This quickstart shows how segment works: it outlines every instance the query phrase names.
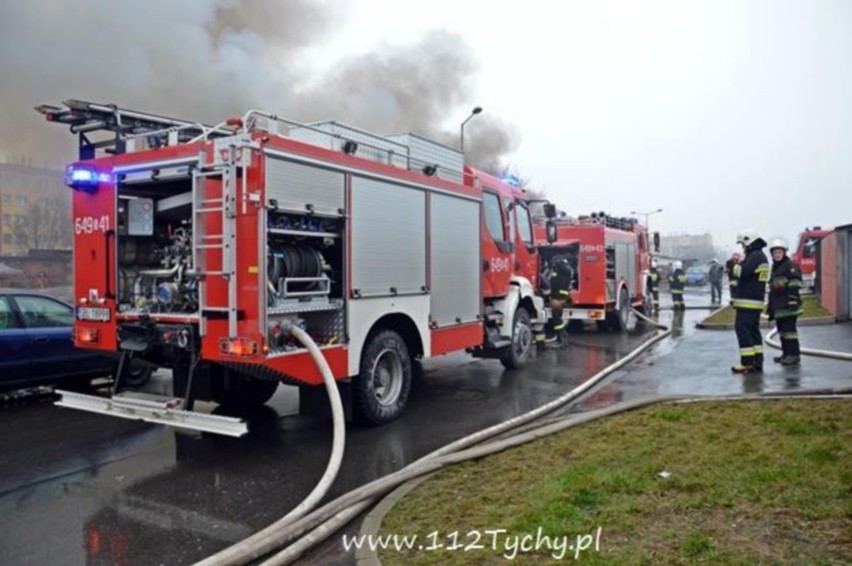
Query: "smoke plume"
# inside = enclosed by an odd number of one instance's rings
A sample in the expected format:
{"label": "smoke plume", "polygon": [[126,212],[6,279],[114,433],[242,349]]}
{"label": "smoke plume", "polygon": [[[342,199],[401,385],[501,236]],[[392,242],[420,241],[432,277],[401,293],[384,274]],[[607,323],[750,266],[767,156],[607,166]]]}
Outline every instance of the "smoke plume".
{"label": "smoke plume", "polygon": [[[13,1],[0,3],[0,76],[4,77],[0,106],[0,156],[28,156],[35,163],[58,167],[74,157],[74,138],[42,120],[31,108],[40,103],[56,104],[71,97],[210,123],[259,107],[303,121],[333,119],[378,133],[415,132],[456,147],[459,133],[441,130],[441,126],[465,118],[464,112],[471,106],[477,68],[474,56],[458,35],[437,31],[408,46],[381,46],[374,52],[342,60],[320,76],[299,61],[306,49],[321,45],[346,17],[342,0],[294,0],[286,2],[271,0],[161,0],[104,2],[79,0],[71,4],[58,0]],[[503,155],[513,150],[518,142],[515,130],[483,113],[465,127],[467,158],[474,165],[495,168]]]}

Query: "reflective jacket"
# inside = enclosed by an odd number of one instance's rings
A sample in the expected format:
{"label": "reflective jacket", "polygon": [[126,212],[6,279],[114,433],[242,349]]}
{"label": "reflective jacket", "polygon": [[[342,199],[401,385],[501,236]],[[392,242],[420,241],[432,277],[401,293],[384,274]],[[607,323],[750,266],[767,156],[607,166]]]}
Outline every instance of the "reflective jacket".
{"label": "reflective jacket", "polygon": [[569,300],[573,274],[570,268],[564,269],[560,269],[554,266],[549,269],[548,276],[550,291],[550,296],[555,299]]}
{"label": "reflective jacket", "polygon": [[757,310],[762,311],[764,307],[764,300],[766,293],[766,285],[769,280],[770,269],[767,257],[761,249],[766,246],[761,239],[747,248],[745,260],[733,267],[733,273],[737,281],[736,295],[733,301],[734,308],[738,309]]}
{"label": "reflective jacket", "polygon": [[800,291],[802,284],[801,271],[796,263],[786,256],[781,261],[773,263],[770,280],[769,303],[768,308],[775,318],[784,318],[803,315]]}
{"label": "reflective jacket", "polygon": [[729,259],[725,265],[725,270],[727,275],[729,279],[729,284],[731,292],[731,299],[735,298],[734,297],[737,284],[737,280],[734,274],[734,267],[739,263],[733,259]]}
{"label": "reflective jacket", "polygon": [[652,267],[646,279],[646,283],[647,289],[651,292],[658,290],[660,275],[658,269]]}
{"label": "reflective jacket", "polygon": [[687,277],[682,269],[676,269],[668,278],[671,294],[682,294],[687,281]]}

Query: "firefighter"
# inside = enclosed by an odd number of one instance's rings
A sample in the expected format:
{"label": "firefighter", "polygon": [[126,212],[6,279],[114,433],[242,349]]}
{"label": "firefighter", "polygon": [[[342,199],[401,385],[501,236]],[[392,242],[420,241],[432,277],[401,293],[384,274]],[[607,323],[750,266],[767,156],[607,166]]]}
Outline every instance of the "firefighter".
{"label": "firefighter", "polygon": [[672,295],[673,307],[674,310],[684,310],[685,306],[683,298],[685,283],[686,285],[687,278],[683,270],[683,266],[681,261],[675,261],[672,266],[674,270],[669,276],[668,281],[669,281],[670,291]]}
{"label": "firefighter", "polygon": [[565,340],[565,330],[567,323],[563,318],[563,312],[566,302],[570,300],[570,293],[573,275],[569,260],[566,256],[559,255],[553,258],[548,275],[550,294],[549,304],[551,309],[551,317],[547,324],[545,342],[552,343],[558,340],[563,344]]}
{"label": "firefighter", "polygon": [[760,330],[760,316],[764,309],[764,301],[770,270],[767,258],[763,250],[766,246],[766,241],[753,230],[746,230],[737,236],[737,242],[744,247],[744,260],[733,267],[733,273],[737,281],[736,293],[733,304],[736,313],[735,320],[735,327],[740,353],[740,363],[731,367],[734,373],[744,374],[763,371],[763,342]]}
{"label": "firefighter", "polygon": [[722,292],[722,284],[724,269],[717,259],[713,259],[710,264],[708,275],[708,277],[711,287],[711,304],[721,304]]}
{"label": "firefighter", "polygon": [[658,268],[658,264],[656,259],[652,259],[649,271],[646,280],[646,287],[649,295],[652,297],[653,301],[652,305],[654,313],[659,311],[659,290],[660,274]]}
{"label": "firefighter", "polygon": [[800,292],[802,285],[802,277],[800,267],[787,256],[788,247],[786,241],[781,238],[775,238],[770,245],[770,251],[773,261],[770,282],[769,298],[767,310],[770,320],[775,320],[777,329],[782,345],[782,356],[773,358],[775,362],[787,366],[798,365],[800,361],[800,351],[796,325],[797,319],[803,313]]}
{"label": "firefighter", "polygon": [[725,271],[728,278],[729,284],[730,304],[733,305],[737,284],[737,280],[734,274],[734,266],[739,264],[740,258],[738,253],[734,252],[726,263],[725,266]]}

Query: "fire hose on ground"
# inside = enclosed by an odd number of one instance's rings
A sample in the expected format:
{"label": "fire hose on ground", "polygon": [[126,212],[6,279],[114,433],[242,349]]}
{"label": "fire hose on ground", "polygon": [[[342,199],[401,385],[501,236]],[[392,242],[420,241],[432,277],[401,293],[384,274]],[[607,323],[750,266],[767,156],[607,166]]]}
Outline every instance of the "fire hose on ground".
{"label": "fire hose on ground", "polygon": [[301,539],[263,563],[269,565],[290,563],[375,503],[378,498],[411,479],[434,472],[448,465],[488,454],[483,449],[510,445],[512,436],[484,446],[474,446],[494,437],[506,434],[550,414],[576,400],[611,374],[634,360],[647,349],[671,335],[671,330],[634,310],[638,316],[663,331],[645,342],[626,356],[597,373],[587,381],[558,398],[533,410],[455,441],[423,457],[396,472],[373,481],[345,494],[296,520],[282,519],[242,541],[200,562],[198,566],[240,565],[261,559],[297,538]]}
{"label": "fire hose on ground", "polygon": [[[825,350],[806,348],[800,348],[800,353],[803,355],[807,355],[847,361],[852,361],[852,354],[843,352],[837,352]],[[780,341],[776,340],[776,336],[778,335],[778,331],[776,327],[770,331],[766,336],[765,341],[773,348],[781,350],[782,348]]]}
{"label": "fire hose on ground", "polygon": [[[299,518],[279,521],[267,528],[201,562],[204,566],[244,564],[262,559],[292,541],[290,545],[262,563],[266,566],[289,564],[378,502],[381,497],[407,482],[428,476],[449,465],[486,456],[588,421],[660,402],[692,402],[695,398],[673,397],[660,397],[629,402],[579,415],[543,419],[576,400],[614,372],[636,359],[642,352],[671,335],[671,330],[634,309],[637,317],[663,331],[639,346],[625,357],[604,369],[582,384],[556,399],[538,408],[453,442],[419,459],[398,471],[364,485]],[[848,354],[815,350],[802,350],[803,354],[852,359]],[[710,399],[715,400],[752,398],[739,396]],[[777,348],[770,340],[771,332],[766,340]]]}
{"label": "fire hose on ground", "polygon": [[[341,399],[333,374],[318,346],[306,332],[294,324],[286,323],[282,327],[283,331],[292,334],[308,351],[321,373],[330,400],[333,424],[333,440],[332,449],[326,469],[319,482],[305,499],[283,517],[259,532],[254,536],[260,536],[283,529],[301,518],[318,504],[327,493],[336,478],[342,463],[345,445],[345,417]],[[233,563],[216,555],[199,562],[200,565],[207,565]]]}

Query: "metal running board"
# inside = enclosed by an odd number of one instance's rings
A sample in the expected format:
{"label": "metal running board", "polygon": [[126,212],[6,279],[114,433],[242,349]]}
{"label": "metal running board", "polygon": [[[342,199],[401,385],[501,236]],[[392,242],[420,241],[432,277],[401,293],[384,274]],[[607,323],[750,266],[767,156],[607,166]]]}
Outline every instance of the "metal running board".
{"label": "metal running board", "polygon": [[236,437],[246,434],[248,430],[246,422],[241,419],[191,411],[180,410],[182,399],[135,392],[123,392],[111,398],[88,395],[56,389],[61,398],[54,403],[58,406],[129,419],[165,425],[183,429],[213,433]]}

